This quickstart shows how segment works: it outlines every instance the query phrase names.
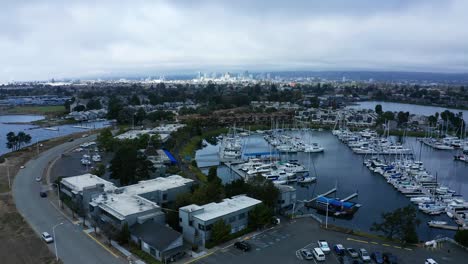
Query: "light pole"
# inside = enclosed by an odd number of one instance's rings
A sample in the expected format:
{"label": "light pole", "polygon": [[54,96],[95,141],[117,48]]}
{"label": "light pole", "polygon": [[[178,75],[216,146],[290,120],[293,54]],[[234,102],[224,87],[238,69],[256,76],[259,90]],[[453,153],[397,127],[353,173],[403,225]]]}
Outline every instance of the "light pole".
{"label": "light pole", "polygon": [[54,186],[54,184],[57,188],[57,195],[59,207],[61,207],[60,192],[60,187],[59,187],[60,185],[56,183],[53,183],[50,185]]}
{"label": "light pole", "polygon": [[328,227],[328,216],[329,206],[329,202],[328,198],[326,198],[327,200],[326,216],[326,230]]}
{"label": "light pole", "polygon": [[52,229],[53,232],[54,244],[55,251],[56,257],[57,262],[59,259],[58,257],[57,244],[55,233],[55,228],[61,225],[63,225],[63,222],[60,223],[55,225],[54,225]]}

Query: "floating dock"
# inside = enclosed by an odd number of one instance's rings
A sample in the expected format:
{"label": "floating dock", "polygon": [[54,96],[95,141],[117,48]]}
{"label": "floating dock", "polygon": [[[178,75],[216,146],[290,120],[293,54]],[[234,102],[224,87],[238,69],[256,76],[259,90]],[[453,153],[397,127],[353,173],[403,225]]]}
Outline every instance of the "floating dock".
{"label": "floating dock", "polygon": [[445,224],[440,224],[428,223],[429,226],[433,228],[443,229],[447,230],[451,230],[455,231],[460,230],[468,230],[468,227],[464,227],[456,226]]}

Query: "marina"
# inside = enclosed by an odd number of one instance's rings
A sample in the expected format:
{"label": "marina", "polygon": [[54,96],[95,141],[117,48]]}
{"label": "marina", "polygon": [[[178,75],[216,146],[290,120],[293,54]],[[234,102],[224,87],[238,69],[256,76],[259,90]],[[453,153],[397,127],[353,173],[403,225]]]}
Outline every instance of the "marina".
{"label": "marina", "polygon": [[[300,137],[306,142],[317,142],[327,150],[322,153],[280,153],[274,150],[264,139],[264,134],[253,134],[243,137],[243,161],[222,163],[219,160],[219,146],[208,144],[196,153],[197,164],[207,173],[209,166],[218,166],[218,175],[225,183],[241,178],[244,173],[240,168],[240,164],[251,158],[258,157],[268,162],[273,158],[285,161],[296,160],[308,170],[310,176],[316,177],[316,182],[305,185],[295,182],[289,184],[296,189],[298,201],[308,201],[330,190],[330,186],[336,186],[339,193],[347,195],[359,192],[358,197],[353,197],[354,202],[362,205],[355,214],[347,218],[331,216],[330,221],[343,226],[368,232],[373,222],[378,220],[381,214],[409,204],[417,204],[412,198],[417,198],[422,201],[421,195],[415,194],[409,198],[396,190],[388,183],[384,177],[378,177],[364,165],[365,159],[371,158],[372,154],[364,155],[357,155],[346,145],[340,142],[337,137],[328,131],[295,131],[283,132],[292,136]],[[453,162],[453,155],[449,152],[440,152],[421,144],[415,138],[407,137],[402,145],[412,150],[423,163],[426,170],[435,176],[437,172],[437,181],[462,196],[468,197],[468,167],[462,162]],[[418,228],[418,232],[422,239],[454,231],[439,229],[433,229],[421,224]],[[423,221],[437,220],[450,222],[454,222],[446,213],[438,215],[430,215],[421,212],[417,216]],[[308,214],[316,212],[316,209],[303,206],[298,204],[295,210],[297,214]],[[323,195],[330,198],[337,198],[335,193]],[[386,158],[397,157],[400,155],[385,155]],[[318,212],[319,217],[325,217],[322,213]],[[389,138],[396,141],[395,137]]]}

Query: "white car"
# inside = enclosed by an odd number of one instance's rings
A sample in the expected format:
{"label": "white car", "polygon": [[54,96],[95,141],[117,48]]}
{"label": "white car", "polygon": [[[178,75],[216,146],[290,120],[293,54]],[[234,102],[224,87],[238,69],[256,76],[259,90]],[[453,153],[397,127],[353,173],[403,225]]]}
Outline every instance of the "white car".
{"label": "white car", "polygon": [[425,264],[437,264],[437,263],[434,259],[430,258],[429,258],[425,260]]}
{"label": "white car", "polygon": [[366,250],[367,249],[362,248],[360,249],[359,250],[359,254],[363,262],[370,262],[371,260],[370,256]]}
{"label": "white car", "polygon": [[329,254],[331,250],[330,249],[329,245],[328,244],[325,240],[319,240],[317,243],[319,247],[322,251],[325,254]]}
{"label": "white car", "polygon": [[307,260],[310,260],[314,258],[314,256],[311,250],[307,249],[301,249],[300,252],[303,258]]}
{"label": "white car", "polygon": [[314,258],[318,261],[325,261],[326,259],[325,255],[321,249],[319,248],[314,248],[312,252],[314,256]]}
{"label": "white car", "polygon": [[51,243],[54,242],[52,235],[51,237],[49,233],[45,232],[44,231],[41,235],[42,239],[47,243]]}

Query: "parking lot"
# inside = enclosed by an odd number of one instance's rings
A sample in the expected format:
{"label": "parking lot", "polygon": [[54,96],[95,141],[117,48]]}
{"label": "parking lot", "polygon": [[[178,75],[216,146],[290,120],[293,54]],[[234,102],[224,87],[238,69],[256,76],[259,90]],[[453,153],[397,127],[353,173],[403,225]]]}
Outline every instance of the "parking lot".
{"label": "parking lot", "polygon": [[[384,241],[374,240],[321,229],[312,219],[298,219],[267,231],[255,237],[248,238],[247,242],[251,245],[252,249],[248,252],[244,252],[229,245],[201,258],[197,259],[194,263],[257,263],[319,263],[313,260],[304,260],[299,251],[302,248],[310,248],[317,247],[317,240],[322,239],[327,241],[330,247],[336,244],[341,244],[346,248],[351,247],[357,250],[364,247],[370,254],[377,251],[382,253],[386,252],[390,252],[398,257],[398,263],[424,263],[425,258],[432,258],[440,263],[466,263],[465,260],[468,256],[467,252],[449,243],[442,244],[441,248],[436,249],[418,248],[405,248],[395,244],[387,243]],[[332,252],[326,256],[326,261],[320,263],[340,263],[338,257]]]}

